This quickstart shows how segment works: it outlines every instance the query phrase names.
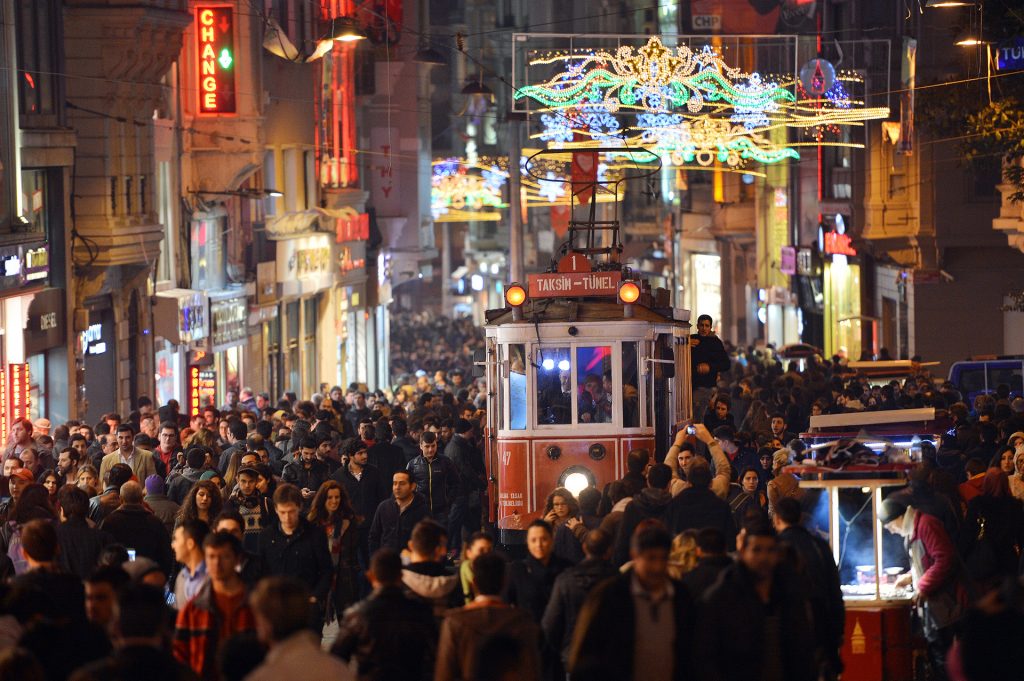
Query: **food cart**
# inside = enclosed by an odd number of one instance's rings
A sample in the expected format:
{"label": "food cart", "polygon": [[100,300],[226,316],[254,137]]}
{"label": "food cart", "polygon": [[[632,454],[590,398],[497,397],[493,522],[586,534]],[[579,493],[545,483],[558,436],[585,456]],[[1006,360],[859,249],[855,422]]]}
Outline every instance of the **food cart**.
{"label": "food cart", "polygon": [[828,540],[838,569],[846,612],[842,656],[845,667],[843,681],[913,681],[918,660],[924,653],[924,643],[912,634],[912,588],[897,586],[897,579],[911,568],[903,538],[887,532],[878,518],[883,500],[906,487],[908,474],[919,460],[921,442],[940,443],[943,430],[931,409],[896,412],[878,412],[812,417],[810,431],[801,435],[810,448],[804,464],[786,468],[799,478],[809,529]]}

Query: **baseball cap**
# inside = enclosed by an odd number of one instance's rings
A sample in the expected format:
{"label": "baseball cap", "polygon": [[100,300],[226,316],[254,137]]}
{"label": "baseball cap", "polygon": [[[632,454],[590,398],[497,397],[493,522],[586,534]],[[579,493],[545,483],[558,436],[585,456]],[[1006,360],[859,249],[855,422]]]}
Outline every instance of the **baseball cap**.
{"label": "baseball cap", "polygon": [[32,483],[35,480],[34,475],[28,468],[23,467],[17,469],[11,473],[11,478],[17,477],[21,479],[26,482]]}

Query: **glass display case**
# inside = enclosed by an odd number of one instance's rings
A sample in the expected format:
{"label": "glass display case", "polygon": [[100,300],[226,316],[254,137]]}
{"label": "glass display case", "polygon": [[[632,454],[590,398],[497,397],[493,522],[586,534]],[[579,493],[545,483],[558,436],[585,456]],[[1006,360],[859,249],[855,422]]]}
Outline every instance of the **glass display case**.
{"label": "glass display case", "polygon": [[819,471],[805,475],[799,486],[805,490],[804,506],[809,515],[808,528],[827,539],[839,570],[841,587],[847,607],[868,607],[888,603],[905,603],[911,599],[914,589],[897,585],[900,576],[910,571],[909,557],[902,538],[885,530],[879,520],[879,510],[884,499],[907,486],[903,470],[882,471]]}

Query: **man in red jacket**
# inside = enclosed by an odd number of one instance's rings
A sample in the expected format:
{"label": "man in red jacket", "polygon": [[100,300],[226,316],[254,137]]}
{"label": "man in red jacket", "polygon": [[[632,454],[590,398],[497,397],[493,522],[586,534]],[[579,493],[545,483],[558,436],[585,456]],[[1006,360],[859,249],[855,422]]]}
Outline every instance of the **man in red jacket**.
{"label": "man in red jacket", "polygon": [[964,611],[965,598],[956,550],[940,519],[923,508],[914,508],[914,498],[898,494],[885,500],[879,512],[879,518],[887,530],[903,537],[910,556],[911,570],[897,579],[896,586],[912,586],[917,591],[912,601],[919,611],[935,679],[943,681],[948,678],[945,663],[947,654],[953,642],[958,622]]}

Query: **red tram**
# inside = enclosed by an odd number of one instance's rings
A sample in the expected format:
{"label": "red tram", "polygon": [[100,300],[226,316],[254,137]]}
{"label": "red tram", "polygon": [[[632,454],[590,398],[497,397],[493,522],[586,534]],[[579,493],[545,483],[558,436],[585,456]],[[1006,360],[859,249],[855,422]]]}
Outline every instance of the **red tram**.
{"label": "red tram", "polygon": [[[626,457],[632,449],[645,448],[660,461],[672,443],[673,425],[690,416],[689,311],[670,307],[668,290],[654,289],[621,264],[617,221],[597,224],[572,223],[558,264],[548,272],[528,275],[528,287],[513,283],[506,288],[506,308],[487,312],[485,370],[488,397],[487,460],[491,519],[503,544],[523,544],[527,525],[542,515],[547,495],[560,485],[576,493],[588,486],[600,488],[626,473]],[[595,245],[600,231],[610,238],[606,246]]]}

